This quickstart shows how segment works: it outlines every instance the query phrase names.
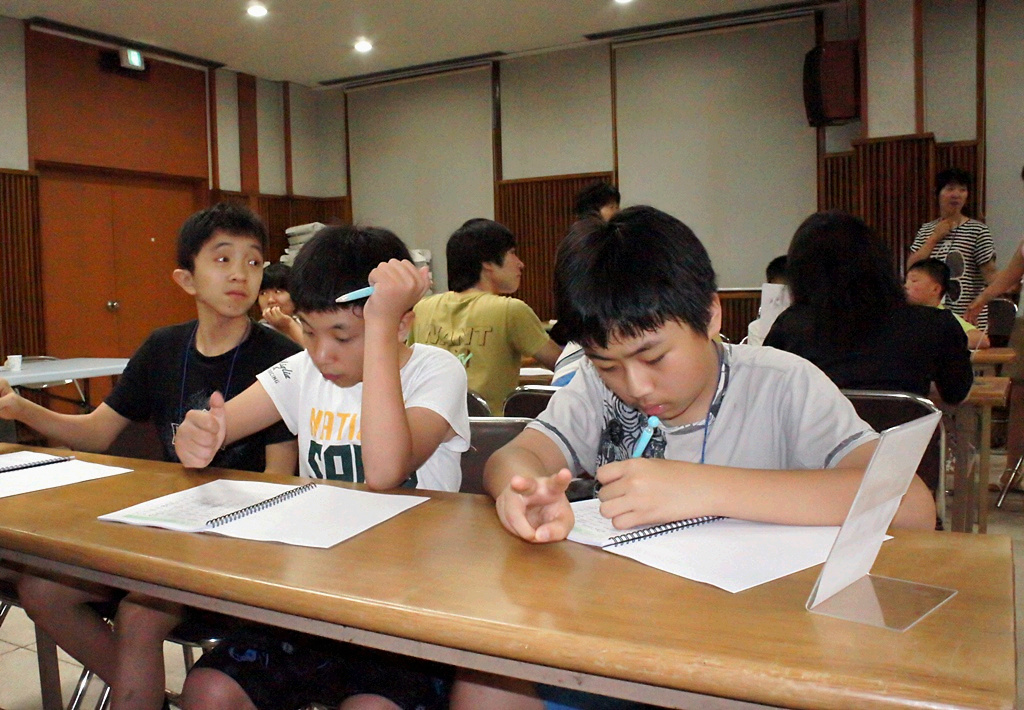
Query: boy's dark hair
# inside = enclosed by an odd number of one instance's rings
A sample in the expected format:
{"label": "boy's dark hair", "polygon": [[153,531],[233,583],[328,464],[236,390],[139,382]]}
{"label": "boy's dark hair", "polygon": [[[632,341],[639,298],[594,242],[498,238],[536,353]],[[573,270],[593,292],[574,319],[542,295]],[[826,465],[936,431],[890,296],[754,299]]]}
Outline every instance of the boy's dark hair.
{"label": "boy's dark hair", "polygon": [[467,290],[479,282],[484,262],[501,266],[508,251],[516,247],[516,238],[508,228],[492,219],[475,218],[467,221],[452,234],[447,243],[446,252],[449,290],[460,292]]}
{"label": "boy's dark hair", "polygon": [[940,296],[944,296],[949,289],[951,274],[949,267],[941,260],[934,258],[928,258],[916,262],[907,269],[907,275],[913,271],[922,271],[940,286]]}
{"label": "boy's dark hair", "polygon": [[949,184],[964,186],[969,192],[973,192],[972,185],[972,177],[970,173],[960,168],[949,168],[937,173],[935,187],[937,196]]}
{"label": "boy's dark hair", "polygon": [[195,213],[188,218],[180,229],[177,242],[177,261],[180,268],[193,272],[196,256],[217,230],[238,236],[250,236],[259,241],[262,252],[266,250],[269,239],[267,229],[260,217],[244,206],[235,203],[223,202]]}
{"label": "boy's dark hair", "polygon": [[781,255],[771,260],[767,266],[765,274],[766,282],[773,283],[777,280],[787,281],[787,265],[788,259],[787,255]]}
{"label": "boy's dark hair", "polygon": [[597,213],[605,206],[612,203],[616,205],[620,204],[621,198],[619,190],[609,183],[603,181],[594,183],[582,189],[577,195],[575,200],[574,213],[578,219]]}
{"label": "boy's dark hair", "polygon": [[564,325],[567,337],[586,346],[606,347],[610,336],[633,338],[660,327],[669,320],[687,324],[699,333],[706,333],[710,320],[710,309],[716,290],[715,274],[705,248],[689,228],[673,217],[650,206],[634,206],[619,213],[606,222],[596,219],[579,220],[559,246],[555,267],[555,285],[558,322]]}
{"label": "boy's dark hair", "polygon": [[319,230],[314,237],[304,244],[293,265],[289,286],[290,296],[297,312],[329,312],[365,304],[365,298],[340,305],[335,299],[342,295],[367,286],[369,273],[381,263],[394,259],[411,261],[411,255],[404,243],[392,232],[381,228],[350,226],[331,226]]}
{"label": "boy's dark hair", "polygon": [[794,305],[805,307],[810,311],[814,336],[823,342],[851,348],[871,338],[893,310],[906,303],[904,287],[896,274],[891,256],[884,245],[861,219],[839,211],[814,213],[802,223],[794,235],[788,254],[788,279]]}
{"label": "boy's dark hair", "polygon": [[289,291],[289,285],[291,268],[286,264],[277,262],[269,265],[264,268],[263,274],[261,282],[260,291],[271,289],[277,289]]}

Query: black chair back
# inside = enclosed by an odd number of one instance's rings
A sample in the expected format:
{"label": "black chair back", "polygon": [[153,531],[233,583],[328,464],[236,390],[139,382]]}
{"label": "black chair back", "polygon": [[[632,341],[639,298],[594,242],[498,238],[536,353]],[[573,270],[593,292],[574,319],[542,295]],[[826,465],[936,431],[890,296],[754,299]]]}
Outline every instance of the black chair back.
{"label": "black chair back", "polygon": [[[849,399],[860,417],[878,431],[905,423],[940,410],[929,400],[913,393],[866,390],[842,390],[844,395]],[[941,475],[944,468],[944,429],[941,419],[926,449],[916,474],[922,479],[933,493],[940,489]]]}
{"label": "black chair back", "polygon": [[461,462],[462,476],[461,492],[472,493],[485,493],[483,486],[483,472],[485,463],[492,453],[516,437],[531,420],[526,418],[492,417],[470,417],[471,448],[462,454]]}
{"label": "black chair back", "polygon": [[520,417],[535,418],[545,409],[552,394],[561,388],[549,385],[523,385],[516,388],[505,400],[503,411],[505,417]]}
{"label": "black chair back", "polygon": [[990,302],[988,308],[988,326],[987,331],[992,347],[1004,347],[1008,345],[1010,336],[1017,313],[1017,307],[1012,301],[1002,298],[997,298]]}
{"label": "black chair back", "polygon": [[468,389],[467,394],[468,415],[471,417],[483,417],[490,416],[491,412],[486,400],[480,395],[474,391]]}

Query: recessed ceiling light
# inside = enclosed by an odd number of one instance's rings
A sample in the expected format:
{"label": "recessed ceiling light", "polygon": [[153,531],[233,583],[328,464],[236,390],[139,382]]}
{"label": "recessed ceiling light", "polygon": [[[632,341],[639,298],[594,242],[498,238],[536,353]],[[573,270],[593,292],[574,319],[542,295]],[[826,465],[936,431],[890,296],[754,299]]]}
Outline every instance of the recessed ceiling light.
{"label": "recessed ceiling light", "polygon": [[631,0],[616,0],[614,1],[618,4],[627,4],[633,1]]}
{"label": "recessed ceiling light", "polygon": [[355,50],[361,53],[365,53],[371,51],[373,47],[372,43],[368,39],[364,38],[360,38],[355,42],[354,46]]}
{"label": "recessed ceiling light", "polygon": [[257,17],[257,18],[266,16],[268,13],[267,7],[262,4],[258,3],[253,3],[249,5],[247,10],[248,14],[253,17]]}

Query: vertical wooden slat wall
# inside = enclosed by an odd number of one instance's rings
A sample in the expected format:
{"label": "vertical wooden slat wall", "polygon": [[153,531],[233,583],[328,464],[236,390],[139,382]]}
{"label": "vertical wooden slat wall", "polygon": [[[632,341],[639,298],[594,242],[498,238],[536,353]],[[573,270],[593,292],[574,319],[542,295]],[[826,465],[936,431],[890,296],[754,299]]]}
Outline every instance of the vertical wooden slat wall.
{"label": "vertical wooden slat wall", "polygon": [[42,289],[38,176],[32,173],[12,171],[0,171],[0,246],[0,359],[11,352],[32,355],[45,354],[44,319]]}
{"label": "vertical wooden slat wall", "polygon": [[851,213],[855,213],[857,209],[857,195],[859,187],[856,165],[855,152],[847,152],[826,155],[823,162],[824,172],[824,190],[819,196],[819,210],[839,210]]}
{"label": "vertical wooden slat wall", "polygon": [[935,212],[934,197],[935,154],[933,137],[929,135],[871,139],[854,142],[858,182],[858,213],[878,234],[891,250],[899,274],[904,273],[909,248],[920,225],[932,218]]}
{"label": "vertical wooden slat wall", "polygon": [[553,287],[554,258],[557,247],[574,220],[573,208],[576,194],[583,188],[597,181],[612,182],[612,172],[596,173],[501,181],[497,182],[495,212],[496,220],[507,226],[517,236],[517,252],[525,264],[522,282],[519,290],[515,295],[530,305],[542,320],[555,318]]}
{"label": "vertical wooden slat wall", "polygon": [[719,296],[722,307],[722,334],[733,343],[739,343],[747,334],[747,327],[752,320],[757,320],[761,296],[760,291],[755,289],[729,289],[719,291]]}

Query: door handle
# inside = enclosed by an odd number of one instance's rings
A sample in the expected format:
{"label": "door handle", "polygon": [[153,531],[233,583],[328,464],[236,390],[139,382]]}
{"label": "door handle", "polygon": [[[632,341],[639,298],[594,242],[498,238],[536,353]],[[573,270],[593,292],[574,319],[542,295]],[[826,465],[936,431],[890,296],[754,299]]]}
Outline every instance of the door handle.
{"label": "door handle", "polygon": [[119,310],[120,306],[119,301],[115,300],[111,300],[106,303],[107,310],[111,312],[115,312]]}

